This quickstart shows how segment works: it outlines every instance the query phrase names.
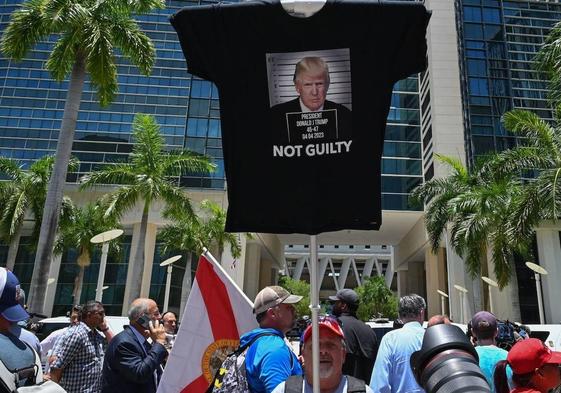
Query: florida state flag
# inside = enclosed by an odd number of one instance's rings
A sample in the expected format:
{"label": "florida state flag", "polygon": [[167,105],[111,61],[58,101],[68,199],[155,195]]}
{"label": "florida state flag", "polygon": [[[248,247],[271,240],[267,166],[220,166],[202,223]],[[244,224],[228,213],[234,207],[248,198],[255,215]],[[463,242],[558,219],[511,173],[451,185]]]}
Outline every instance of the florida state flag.
{"label": "florida state flag", "polygon": [[240,290],[226,274],[223,270],[214,265],[201,255],[194,282],[183,315],[182,320],[175,343],[170,355],[158,388],[158,393],[204,393],[208,387],[216,371],[220,366],[226,355],[238,347],[240,335],[258,326],[252,311],[252,305]]}

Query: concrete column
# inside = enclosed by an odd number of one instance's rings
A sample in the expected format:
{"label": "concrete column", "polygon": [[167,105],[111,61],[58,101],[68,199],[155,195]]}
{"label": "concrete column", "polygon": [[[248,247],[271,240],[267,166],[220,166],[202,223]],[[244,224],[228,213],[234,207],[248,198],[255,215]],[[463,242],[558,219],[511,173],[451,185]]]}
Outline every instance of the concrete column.
{"label": "concrete column", "polygon": [[245,270],[243,290],[250,299],[254,299],[260,289],[261,254],[261,245],[251,242],[247,244],[246,251]]}
{"label": "concrete column", "polygon": [[446,251],[448,275],[448,287],[450,318],[455,321],[460,322],[461,310],[460,312],[462,306],[460,298],[459,291],[453,287],[455,285],[459,285],[465,287],[469,290],[466,286],[466,276],[464,263],[460,256],[458,256],[450,246],[448,241],[446,241]]}
{"label": "concrete column", "polygon": [[123,300],[122,316],[127,314],[130,304],[133,300],[130,291],[132,279],[132,264],[134,263],[135,253],[136,248],[139,240],[140,234],[140,223],[133,224],[133,229],[131,243],[131,250],[127,267],[127,276],[125,290]]}
{"label": "concrete column", "polygon": [[55,280],[54,282],[47,286],[45,297],[44,313],[48,316],[52,316],[52,311],[53,309],[57,286],[60,269],[62,255],[53,255],[52,262],[50,268],[49,274],[48,278],[54,278]]}
{"label": "concrete column", "polygon": [[[445,261],[444,248],[440,248],[438,254],[433,253],[429,247],[425,251],[426,290],[426,298],[429,317],[441,313],[441,297],[437,292],[437,290],[441,290],[447,294],[448,290]],[[448,307],[448,299],[446,299],[445,304],[446,305],[445,312],[449,314]]]}
{"label": "concrete column", "polygon": [[407,275],[408,277],[408,271],[404,269],[402,269],[397,271],[397,286],[398,298],[399,298],[409,293]]}
{"label": "concrete column", "polygon": [[424,261],[418,262],[408,262],[407,293],[415,293],[425,298],[426,296],[425,281],[426,283],[424,268]]}
{"label": "concrete column", "polygon": [[349,271],[351,264],[351,258],[345,258],[342,263],[341,266],[340,273],[338,281],[339,288],[341,289],[346,288],[346,282]]}
{"label": "concrete column", "polygon": [[[511,321],[522,321],[519,302],[517,276],[514,270],[511,279],[510,284],[501,290],[497,288],[492,288],[492,298],[494,310],[497,315],[500,319],[507,319]],[[488,277],[496,281],[492,259],[492,252],[489,247],[487,257]],[[488,291],[488,285],[482,282],[482,287],[484,291]],[[488,310],[488,306],[484,309]]]}
{"label": "concrete column", "polygon": [[306,263],[307,257],[301,257],[297,260],[296,264],[295,269],[294,269],[292,278],[295,280],[300,280],[304,267]]}
{"label": "concrete column", "polygon": [[145,258],[144,263],[144,267],[140,297],[149,297],[152,270],[153,266],[157,231],[157,225],[152,223],[148,223],[146,236],[145,243],[145,250],[144,254]]}
{"label": "concrete column", "polygon": [[[548,275],[542,275],[541,277],[544,306],[544,311],[546,323],[553,324],[561,323],[561,308],[558,303],[561,298],[561,285],[559,285],[561,278],[561,248],[558,229],[541,229],[537,228],[536,232],[539,260],[539,264],[548,271]],[[535,281],[532,290],[535,290]]]}

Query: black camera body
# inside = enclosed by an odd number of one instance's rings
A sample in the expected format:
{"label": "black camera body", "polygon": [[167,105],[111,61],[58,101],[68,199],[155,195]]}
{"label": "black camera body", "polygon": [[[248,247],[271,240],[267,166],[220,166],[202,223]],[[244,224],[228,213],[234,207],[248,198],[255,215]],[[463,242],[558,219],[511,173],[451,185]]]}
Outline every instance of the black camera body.
{"label": "black camera body", "polygon": [[491,389],[479,366],[477,352],[464,333],[459,327],[453,325],[439,324],[426,329],[421,349],[412,354],[410,362],[413,372],[418,383],[427,393],[448,393],[457,392],[468,393],[483,392],[490,393]]}

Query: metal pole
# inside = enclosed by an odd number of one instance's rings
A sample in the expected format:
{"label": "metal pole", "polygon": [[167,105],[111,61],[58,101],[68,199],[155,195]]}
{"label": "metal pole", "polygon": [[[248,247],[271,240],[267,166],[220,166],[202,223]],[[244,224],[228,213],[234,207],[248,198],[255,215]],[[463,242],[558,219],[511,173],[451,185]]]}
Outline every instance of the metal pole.
{"label": "metal pole", "polygon": [[319,293],[317,271],[318,254],[317,239],[317,235],[311,235],[310,240],[310,251],[311,255],[309,267],[310,267],[310,289],[311,293],[310,300],[310,305],[312,320],[312,359],[313,381],[313,393],[320,393],[320,384],[319,365],[320,361],[319,356],[319,327],[318,320],[320,307],[319,304]]}
{"label": "metal pole", "polygon": [[96,292],[95,300],[101,302],[103,294],[103,288],[102,290],[103,285],[106,267],[107,257],[109,245],[108,241],[103,242],[102,249],[102,253],[100,263],[100,267],[98,277]]}
{"label": "metal pole", "polygon": [[493,300],[492,297],[492,286],[488,284],[489,302],[489,304],[490,312],[494,314]]}
{"label": "metal pole", "polygon": [[163,312],[164,312],[168,311],[169,299],[170,291],[172,270],[173,268],[171,263],[167,268],[167,274],[166,281],[165,294]]}
{"label": "metal pole", "polygon": [[545,324],[545,319],[543,306],[543,302],[541,290],[541,285],[540,274],[536,272],[535,274],[534,272],[536,283],[536,288],[538,301],[540,324]]}
{"label": "metal pole", "polygon": [[440,297],[441,299],[441,314],[444,315],[445,315],[445,300],[444,296],[441,295]]}

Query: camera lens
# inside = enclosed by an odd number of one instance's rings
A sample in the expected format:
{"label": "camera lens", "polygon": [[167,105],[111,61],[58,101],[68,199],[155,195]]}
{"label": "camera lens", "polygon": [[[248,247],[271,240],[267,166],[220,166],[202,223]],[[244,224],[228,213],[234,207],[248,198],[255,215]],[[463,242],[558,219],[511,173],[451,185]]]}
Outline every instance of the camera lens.
{"label": "camera lens", "polygon": [[428,328],[425,333],[421,349],[413,353],[410,363],[416,379],[420,386],[424,388],[427,393],[447,393],[492,392],[478,364],[478,356],[476,351],[460,328],[456,326],[441,324]]}

